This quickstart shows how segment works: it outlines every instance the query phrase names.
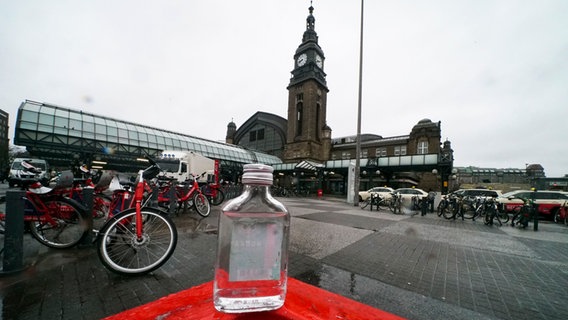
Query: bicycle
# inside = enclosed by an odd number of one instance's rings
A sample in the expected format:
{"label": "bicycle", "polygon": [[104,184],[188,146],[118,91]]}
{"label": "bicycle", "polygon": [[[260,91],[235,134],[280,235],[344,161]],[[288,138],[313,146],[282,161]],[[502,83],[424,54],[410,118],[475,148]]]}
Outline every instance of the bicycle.
{"label": "bicycle", "polygon": [[[59,249],[64,249],[72,247],[79,243],[87,234],[85,208],[80,204],[74,200],[60,194],[61,190],[71,187],[73,180],[73,174],[69,171],[63,171],[53,189],[45,187],[38,181],[29,181],[22,183],[22,187],[25,191],[24,202],[24,221],[32,236],[39,242],[48,247]],[[5,213],[0,213],[0,220],[5,220]],[[33,172],[34,168],[31,166],[24,168]]]}
{"label": "bicycle", "polygon": [[149,200],[147,191],[151,189],[146,179],[152,179],[160,172],[159,167],[153,162],[151,166],[145,170],[140,170],[136,181],[134,194],[130,203],[135,207],[130,207],[111,217],[104,225],[97,238],[98,257],[106,268],[121,275],[139,275],[151,272],[162,266],[172,255],[177,244],[177,230],[173,222],[166,213],[159,209],[146,206]]}
{"label": "bicycle", "polygon": [[503,217],[499,212],[497,207],[497,203],[493,197],[489,197],[491,198],[486,198],[481,206],[483,207],[484,215],[484,223],[487,225],[493,225],[494,223],[495,218],[499,224],[500,227],[504,224],[502,223],[507,223],[509,219],[508,215],[506,215],[506,220],[502,220],[501,218]]}
{"label": "bicycle", "polygon": [[464,215],[462,211],[463,206],[462,203],[462,198],[458,196],[452,194],[449,198],[449,202],[446,208],[443,212],[442,214],[445,218],[449,220],[451,219],[455,220],[456,218],[461,216],[463,222],[464,218],[465,219]]}
{"label": "bicycle", "polygon": [[388,207],[389,205],[389,200],[379,194],[373,194],[365,200],[359,202],[360,209],[364,209],[371,204],[379,210],[381,206]]}
{"label": "bicycle", "polygon": [[84,205],[83,188],[93,188],[93,204],[92,211],[93,231],[98,232],[109,218],[110,207],[112,202],[112,197],[104,193],[109,187],[113,177],[113,175],[106,172],[95,175],[91,174],[86,168],[81,167],[81,171],[88,177],[85,178],[74,179],[72,188],[69,191],[63,190],[62,194],[66,195],[70,198]]}
{"label": "bicycle", "polygon": [[217,183],[210,183],[206,184],[201,187],[201,191],[208,199],[210,203],[210,204],[215,206],[219,205],[223,202],[225,198],[225,194],[223,190],[221,189],[221,185]]}
{"label": "bicycle", "polygon": [[[170,190],[173,186],[175,190],[174,194],[178,210],[183,207],[187,207],[194,208],[201,217],[206,217],[210,215],[211,207],[208,199],[202,192],[197,181],[200,176],[192,175],[193,179],[174,186],[170,183],[161,189],[158,195],[158,203],[163,205],[168,206],[170,202]],[[201,176],[205,174],[204,172]]]}
{"label": "bicycle", "polygon": [[475,218],[482,212],[477,210],[481,204],[481,199],[478,197],[469,195],[465,195],[461,197],[460,198],[460,212],[465,219],[470,219],[475,220]]}
{"label": "bicycle", "polygon": [[393,193],[389,203],[389,209],[395,214],[401,214],[402,212],[402,196],[400,193],[396,192]]}
{"label": "bicycle", "polygon": [[523,202],[523,206],[515,208],[515,212],[513,217],[511,220],[511,226],[514,227],[519,224],[523,229],[527,227],[530,221],[534,216],[536,214],[535,205],[534,201],[530,199],[527,199],[519,197]]}
{"label": "bicycle", "polygon": [[443,215],[444,211],[449,210],[448,208],[450,205],[450,196],[448,195],[443,195],[436,209],[438,217],[440,217]]}
{"label": "bicycle", "polygon": [[555,223],[565,223],[566,225],[566,219],[568,215],[568,200],[567,200],[557,209],[554,211],[554,215],[553,220]]}

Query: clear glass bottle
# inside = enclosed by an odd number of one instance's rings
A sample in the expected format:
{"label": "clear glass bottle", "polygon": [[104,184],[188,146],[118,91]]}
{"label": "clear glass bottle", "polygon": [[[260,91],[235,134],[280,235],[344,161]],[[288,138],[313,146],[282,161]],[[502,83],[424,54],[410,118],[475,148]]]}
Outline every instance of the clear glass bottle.
{"label": "clear glass bottle", "polygon": [[270,190],[273,179],[272,174],[273,168],[269,166],[260,164],[246,164],[244,168],[244,173],[242,179],[244,189],[242,194],[225,205],[219,219],[218,243],[214,285],[214,304],[216,309],[223,312],[232,313],[273,310],[282,307],[286,295],[290,214],[284,205],[272,197]]}

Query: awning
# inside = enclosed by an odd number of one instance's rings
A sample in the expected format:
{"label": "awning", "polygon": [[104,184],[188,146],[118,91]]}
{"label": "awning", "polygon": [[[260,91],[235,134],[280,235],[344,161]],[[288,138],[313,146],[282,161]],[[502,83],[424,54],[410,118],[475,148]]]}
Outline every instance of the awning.
{"label": "awning", "polygon": [[316,171],[320,168],[324,168],[325,166],[326,165],[322,164],[305,160],[300,162],[295,166],[295,169],[311,171]]}

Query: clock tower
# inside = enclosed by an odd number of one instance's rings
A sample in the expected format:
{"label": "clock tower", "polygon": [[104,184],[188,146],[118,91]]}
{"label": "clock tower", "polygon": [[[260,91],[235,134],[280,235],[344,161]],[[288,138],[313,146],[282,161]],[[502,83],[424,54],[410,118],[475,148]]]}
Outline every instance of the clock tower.
{"label": "clock tower", "polygon": [[324,69],[325,56],[318,42],[318,38],[315,28],[315,19],[313,15],[314,7],[310,6],[305,30],[302,40],[294,55],[294,67],[288,88],[289,93],[288,108],[287,139],[283,157],[285,162],[296,162],[304,160],[312,160],[320,163],[329,160],[331,144],[331,130],[326,123],[326,106],[328,89]]}

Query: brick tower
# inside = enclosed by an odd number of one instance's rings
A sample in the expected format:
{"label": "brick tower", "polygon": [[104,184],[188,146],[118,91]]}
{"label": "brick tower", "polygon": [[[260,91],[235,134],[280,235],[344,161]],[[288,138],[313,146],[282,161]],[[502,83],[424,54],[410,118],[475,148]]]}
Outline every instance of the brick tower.
{"label": "brick tower", "polygon": [[324,54],[318,43],[318,38],[315,28],[315,19],[313,15],[314,8],[310,5],[306,28],[302,40],[294,55],[294,67],[290,83],[287,88],[289,92],[288,107],[287,139],[283,157],[284,162],[295,162],[305,160],[312,160],[320,163],[328,160],[331,146],[331,130],[326,123],[326,106],[328,89],[326,82],[326,75],[324,71]]}

